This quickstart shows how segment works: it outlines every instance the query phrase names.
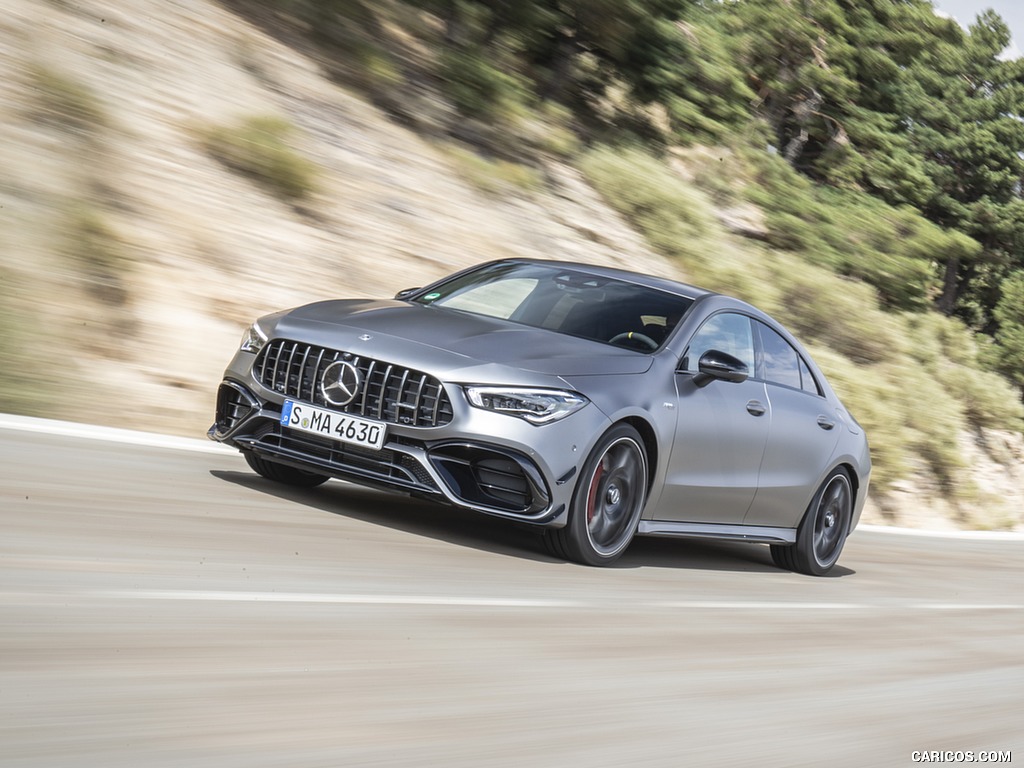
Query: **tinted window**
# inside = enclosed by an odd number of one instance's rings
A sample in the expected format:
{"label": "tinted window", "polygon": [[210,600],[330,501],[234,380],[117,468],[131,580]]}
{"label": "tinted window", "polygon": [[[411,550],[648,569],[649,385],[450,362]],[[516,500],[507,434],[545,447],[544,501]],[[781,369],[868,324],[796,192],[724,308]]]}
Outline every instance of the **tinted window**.
{"label": "tinted window", "polygon": [[801,388],[801,363],[798,353],[785,339],[773,330],[763,324],[759,323],[759,327],[762,345],[765,380],[771,383],[780,384],[799,389]]}
{"label": "tinted window", "polygon": [[820,389],[809,368],[803,358],[799,358],[801,377],[802,389],[806,391],[817,395],[821,395]]}
{"label": "tinted window", "polygon": [[758,327],[761,333],[761,344],[764,357],[765,380],[773,384],[781,384],[815,394],[822,394],[814,377],[800,353],[788,342],[765,325],[759,322]]}
{"label": "tinted window", "polygon": [[745,316],[731,313],[720,313],[709,318],[693,336],[686,355],[683,360],[683,370],[697,372],[700,357],[707,351],[713,349],[725,352],[737,358],[747,365],[749,371],[754,372],[754,350],[750,318]]}

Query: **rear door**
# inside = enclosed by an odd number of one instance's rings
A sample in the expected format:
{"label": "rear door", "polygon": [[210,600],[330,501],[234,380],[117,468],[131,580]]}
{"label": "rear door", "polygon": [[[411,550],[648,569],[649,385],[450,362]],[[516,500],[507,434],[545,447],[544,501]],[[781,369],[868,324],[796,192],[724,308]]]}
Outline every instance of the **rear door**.
{"label": "rear door", "polygon": [[799,523],[835,450],[842,426],[807,365],[794,347],[777,332],[759,321],[752,321],[760,342],[760,376],[765,379],[766,394],[772,416],[754,500],[743,522],[748,525],[794,527]]}

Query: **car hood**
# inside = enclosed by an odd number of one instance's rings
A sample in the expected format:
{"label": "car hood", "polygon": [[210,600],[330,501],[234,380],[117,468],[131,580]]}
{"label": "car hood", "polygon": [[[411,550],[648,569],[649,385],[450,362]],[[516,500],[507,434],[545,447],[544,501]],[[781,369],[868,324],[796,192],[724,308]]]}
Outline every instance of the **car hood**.
{"label": "car hood", "polygon": [[649,355],[543,329],[534,328],[499,319],[438,307],[423,306],[395,300],[334,300],[302,306],[276,317],[276,325],[265,329],[274,336],[309,342],[383,360],[392,360],[423,370],[446,369],[447,376],[460,372],[471,375],[468,369],[497,365],[517,370],[561,377],[572,376],[642,373],[650,368],[653,359]]}

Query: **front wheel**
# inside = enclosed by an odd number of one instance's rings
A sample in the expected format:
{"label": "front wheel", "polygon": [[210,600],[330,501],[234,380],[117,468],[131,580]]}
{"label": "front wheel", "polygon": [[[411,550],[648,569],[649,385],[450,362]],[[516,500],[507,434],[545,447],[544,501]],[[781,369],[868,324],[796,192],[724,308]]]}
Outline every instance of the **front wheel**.
{"label": "front wheel", "polygon": [[789,546],[771,545],[772,559],[779,567],[808,575],[825,576],[837,562],[848,534],[852,516],[853,496],[849,475],[844,468],[836,468],[826,479],[815,495],[798,529],[796,544]]}
{"label": "front wheel", "polygon": [[322,484],[328,480],[328,476],[310,472],[266,459],[248,450],[242,452],[247,463],[256,473],[265,478],[288,485],[298,487],[314,487]]}
{"label": "front wheel", "polygon": [[564,528],[546,531],[546,539],[550,551],[557,556],[590,565],[601,566],[612,564],[624,551],[634,536],[647,496],[648,476],[646,451],[640,434],[628,424],[619,424],[605,434],[591,453],[584,465],[575,489],[567,524]]}

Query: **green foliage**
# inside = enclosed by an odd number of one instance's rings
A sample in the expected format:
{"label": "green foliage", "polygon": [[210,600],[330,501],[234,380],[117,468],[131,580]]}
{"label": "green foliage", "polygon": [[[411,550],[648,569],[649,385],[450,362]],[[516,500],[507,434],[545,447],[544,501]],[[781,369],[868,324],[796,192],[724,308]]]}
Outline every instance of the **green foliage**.
{"label": "green foliage", "polygon": [[817,186],[795,172],[778,157],[750,154],[749,158],[756,170],[755,183],[748,187],[748,195],[766,212],[771,244],[778,248],[794,251],[810,262],[825,266],[838,273],[863,280],[876,289],[884,305],[891,308],[921,310],[930,306],[938,292],[937,263],[947,257],[970,258],[981,249],[977,243],[959,232],[943,230],[908,208],[893,208],[862,193]]}
{"label": "green foliage", "polygon": [[542,179],[540,173],[535,169],[519,163],[498,159],[489,159],[471,150],[455,145],[447,145],[444,149],[458,173],[478,189],[489,195],[496,196],[514,194],[531,193],[542,188]]}
{"label": "green foliage", "polygon": [[670,171],[664,163],[647,153],[637,149],[615,149],[600,147],[586,153],[580,160],[579,166],[596,188],[609,202],[644,234],[655,249],[680,261],[681,265],[692,271],[700,271],[700,261],[706,254],[704,249],[711,227],[711,213],[707,203],[695,190]]}
{"label": "green foliage", "polygon": [[483,50],[455,50],[446,52],[441,56],[441,73],[446,85],[445,89],[461,113],[467,116],[505,122],[517,111],[526,99],[526,88],[523,80],[496,66]]}
{"label": "green foliage", "polygon": [[253,116],[236,126],[221,126],[209,128],[205,136],[206,147],[211,155],[229,167],[251,177],[272,193],[287,201],[298,201],[312,193],[316,187],[316,169],[313,164],[293,149],[288,143],[294,129],[285,119],[269,116]]}
{"label": "green foliage", "polygon": [[774,259],[769,279],[779,293],[773,307],[773,313],[802,337],[833,349],[858,364],[869,365],[899,359],[904,353],[902,327],[898,320],[879,309],[874,291],[860,281],[838,278],[827,270],[794,260]]}
{"label": "green foliage", "polygon": [[906,350],[926,373],[941,384],[946,392],[961,404],[967,424],[975,428],[1010,429],[1019,430],[1024,428],[1024,408],[1006,379],[986,369],[980,338],[959,320],[932,313],[906,314],[907,338]]}
{"label": "green foliage", "polygon": [[996,337],[997,366],[1019,387],[1024,387],[1024,271],[1018,271],[1002,283],[1002,296],[996,306],[994,314],[999,326]]}

